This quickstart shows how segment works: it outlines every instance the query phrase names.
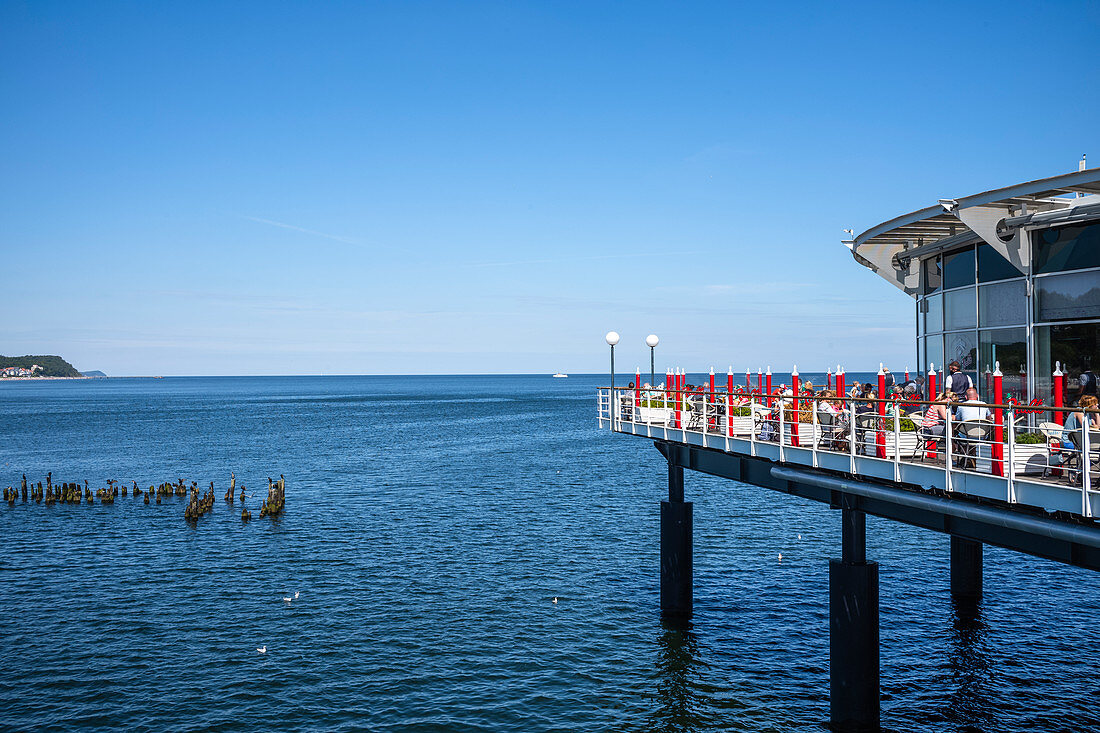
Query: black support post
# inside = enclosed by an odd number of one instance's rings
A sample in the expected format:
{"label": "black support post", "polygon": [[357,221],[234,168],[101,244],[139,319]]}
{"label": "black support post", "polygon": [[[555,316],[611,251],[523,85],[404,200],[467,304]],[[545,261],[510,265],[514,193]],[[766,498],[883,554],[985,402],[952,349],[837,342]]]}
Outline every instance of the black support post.
{"label": "black support post", "polygon": [[962,538],[952,535],[950,539],[950,583],[952,596],[958,600],[976,602],[981,598],[983,581],[983,547],[982,543]]}
{"label": "black support post", "polygon": [[660,600],[662,613],[667,616],[686,616],[691,614],[693,602],[692,586],[693,564],[693,525],[692,503],[684,502],[683,467],[669,461],[669,500],[660,502]]}
{"label": "black support post", "polygon": [[830,561],[830,717],[833,730],[849,732],[878,731],[880,720],[879,682],[879,596],[877,563],[866,561],[865,534],[865,513],[845,508],[842,512],[842,559]]}

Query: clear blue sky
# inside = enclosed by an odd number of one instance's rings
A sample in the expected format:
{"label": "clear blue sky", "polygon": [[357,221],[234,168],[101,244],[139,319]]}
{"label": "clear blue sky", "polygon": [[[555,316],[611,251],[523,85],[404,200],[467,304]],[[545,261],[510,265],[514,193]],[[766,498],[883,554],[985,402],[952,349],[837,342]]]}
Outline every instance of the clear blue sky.
{"label": "clear blue sky", "polygon": [[844,227],[860,230],[937,200],[1073,170],[1083,152],[1100,162],[1100,3],[807,4],[485,3],[4,3],[0,8],[0,233],[3,255],[0,354],[58,353],[81,368],[128,374],[412,373],[599,371],[605,369],[604,331],[621,331],[623,370],[646,362],[645,334],[657,332],[664,358],[693,369],[799,364],[806,371],[843,361],[851,369],[913,361],[913,302],[859,266],[839,244]]}

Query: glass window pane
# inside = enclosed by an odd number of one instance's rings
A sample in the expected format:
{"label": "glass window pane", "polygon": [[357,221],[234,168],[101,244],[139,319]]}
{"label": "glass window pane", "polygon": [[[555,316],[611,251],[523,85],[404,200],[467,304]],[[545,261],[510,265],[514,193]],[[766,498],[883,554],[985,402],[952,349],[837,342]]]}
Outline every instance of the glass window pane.
{"label": "glass window pane", "polygon": [[978,327],[1017,325],[1025,324],[1026,319],[1025,305],[1026,297],[1026,285],[1023,280],[1013,281],[981,286],[978,290],[979,314]]}
{"label": "glass window pane", "polygon": [[977,247],[978,273],[978,282],[990,282],[1019,277],[1024,274],[1019,271],[993,248],[987,244],[982,244]]}
{"label": "glass window pane", "polygon": [[925,333],[936,333],[943,330],[942,321],[942,295],[933,295],[928,297],[922,302],[924,309]]}
{"label": "glass window pane", "polygon": [[999,361],[1003,377],[1002,384],[1005,401],[1010,398],[1021,399],[1026,397],[1025,391],[1027,366],[1026,329],[1021,327],[983,331],[979,335],[979,368],[981,375],[979,390],[983,400],[991,402],[993,397],[993,387],[992,374]]}
{"label": "glass window pane", "polygon": [[1094,272],[1081,272],[1034,279],[1035,306],[1036,322],[1042,322],[1100,317],[1100,275]]}
{"label": "glass window pane", "polygon": [[977,340],[975,331],[965,331],[945,335],[945,348],[944,361],[948,363],[958,360],[962,371],[970,377],[974,384],[978,385],[977,368]]}
{"label": "glass window pane", "polygon": [[975,287],[944,293],[944,316],[945,330],[976,327],[976,316]]}
{"label": "glass window pane", "polygon": [[947,289],[975,284],[975,256],[974,251],[972,247],[961,251],[952,253],[943,256],[943,288]]}
{"label": "glass window pane", "polygon": [[1038,396],[1042,396],[1047,404],[1052,404],[1052,383],[1051,374],[1057,361],[1061,362],[1062,369],[1066,374],[1066,403],[1070,404],[1076,397],[1081,372],[1087,369],[1095,371],[1100,367],[1100,323],[1046,326],[1036,328],[1036,377]]}
{"label": "glass window pane", "polygon": [[936,370],[943,369],[943,340],[942,336],[932,336],[925,339],[925,359],[922,365],[922,372],[927,372],[929,363],[935,365]]}
{"label": "glass window pane", "polygon": [[926,357],[925,344],[925,339],[921,338],[917,338],[917,366],[913,376],[921,376],[926,372],[928,361]]}
{"label": "glass window pane", "polygon": [[1076,225],[1032,232],[1035,272],[1040,273],[1056,272],[1093,267],[1100,267],[1100,224]]}
{"label": "glass window pane", "polygon": [[941,287],[941,280],[940,263],[938,257],[933,257],[923,261],[923,269],[924,293],[927,294],[938,292]]}

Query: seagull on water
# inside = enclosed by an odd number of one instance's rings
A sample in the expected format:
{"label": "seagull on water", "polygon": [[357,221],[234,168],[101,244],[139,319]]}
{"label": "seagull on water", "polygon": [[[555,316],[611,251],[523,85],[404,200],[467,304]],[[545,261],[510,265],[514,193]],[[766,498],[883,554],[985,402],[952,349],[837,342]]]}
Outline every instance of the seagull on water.
{"label": "seagull on water", "polygon": [[781,552],[778,556],[778,561],[780,561],[781,562],[783,557]]}
{"label": "seagull on water", "polygon": [[293,598],[291,597],[283,597],[283,599],[282,600],[288,604],[290,604],[292,602]]}
{"label": "seagull on water", "polygon": [[557,604],[558,602],[558,597],[555,597],[552,599],[552,603]]}
{"label": "seagull on water", "polygon": [[293,596],[294,600],[297,600],[299,598],[300,592],[301,591],[296,591]]}
{"label": "seagull on water", "polygon": [[265,644],[264,646],[257,648],[256,651],[261,654],[266,654],[267,649]]}

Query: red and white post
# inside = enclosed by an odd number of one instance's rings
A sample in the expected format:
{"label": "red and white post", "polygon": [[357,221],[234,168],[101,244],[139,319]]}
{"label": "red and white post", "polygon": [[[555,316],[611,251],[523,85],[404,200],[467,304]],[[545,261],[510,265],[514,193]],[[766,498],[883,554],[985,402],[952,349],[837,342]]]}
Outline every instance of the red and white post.
{"label": "red and white post", "polygon": [[[991,451],[993,474],[997,476],[1004,476],[1003,452],[1004,424],[1003,408],[994,408],[994,439]],[[994,371],[992,372],[993,392],[993,400],[996,405],[1003,404],[1003,376],[998,362],[996,362]]]}
{"label": "red and white post", "polygon": [[879,419],[878,431],[876,429],[876,454],[878,458],[886,458],[884,422],[886,410],[885,395],[886,390],[884,366],[880,362],[880,368],[878,372],[878,388],[876,408]]}
{"label": "red and white post", "polygon": [[765,374],[766,386],[765,392],[766,398],[766,403],[769,410],[772,406],[772,375],[769,365]]}
{"label": "red and white post", "polygon": [[[1064,381],[1065,377],[1060,367],[1060,362],[1056,362],[1056,367],[1053,376],[1053,406],[1057,408],[1064,407]],[[1054,422],[1060,425],[1064,424],[1065,414],[1059,411],[1054,413]]]}
{"label": "red and white post", "polygon": [[[928,401],[934,401],[937,399],[937,374],[934,367],[934,363],[930,363],[927,375],[927,381]],[[936,459],[937,455],[936,450],[937,445],[935,440],[926,441],[926,457],[932,459]]]}
{"label": "red and white post", "polygon": [[709,377],[709,393],[705,402],[712,406],[708,411],[712,414],[707,420],[707,427],[712,430],[717,428],[717,415],[713,408],[715,401],[715,375],[714,368],[711,366]]}
{"label": "red and white post", "polygon": [[636,367],[635,392],[635,407],[636,409],[640,407],[641,399],[641,385],[640,368]]}
{"label": "red and white post", "polygon": [[799,392],[800,388],[799,381],[799,376],[796,364],[792,371],[792,391],[793,395],[792,400],[791,439],[791,446],[799,446]]}
{"label": "red and white post", "polygon": [[726,410],[727,424],[727,431],[729,436],[732,437],[734,433],[732,423],[732,418],[734,387],[734,374],[732,371],[732,365],[728,367],[727,380],[727,406]]}

